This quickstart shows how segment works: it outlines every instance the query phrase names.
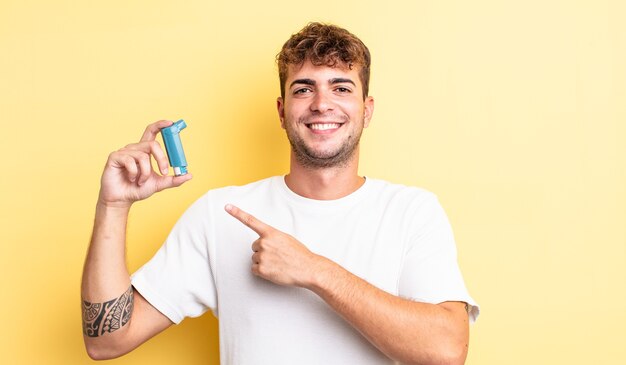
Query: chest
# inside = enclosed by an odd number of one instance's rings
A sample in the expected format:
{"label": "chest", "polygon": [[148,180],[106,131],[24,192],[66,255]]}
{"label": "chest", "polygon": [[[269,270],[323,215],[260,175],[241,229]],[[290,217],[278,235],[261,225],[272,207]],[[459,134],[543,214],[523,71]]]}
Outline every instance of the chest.
{"label": "chest", "polygon": [[[356,205],[354,209],[336,214],[322,214],[318,212],[294,211],[287,208],[259,218],[276,228],[295,237],[314,253],[330,259],[355,275],[360,277],[379,288],[396,295],[399,274],[410,235],[410,230],[405,221],[383,209],[372,209],[365,211]],[[239,288],[253,291],[255,287],[247,287],[250,283],[250,273],[252,251],[250,246],[259,237],[256,233],[232,219],[225,221],[217,230],[214,238],[215,250],[216,276],[218,287]]]}

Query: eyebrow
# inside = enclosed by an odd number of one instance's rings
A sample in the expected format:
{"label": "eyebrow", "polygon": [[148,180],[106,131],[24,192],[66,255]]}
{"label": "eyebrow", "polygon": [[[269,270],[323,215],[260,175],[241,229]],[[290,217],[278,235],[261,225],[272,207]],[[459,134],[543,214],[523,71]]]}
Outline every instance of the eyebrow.
{"label": "eyebrow", "polygon": [[296,84],[303,84],[313,86],[317,83],[314,80],[310,79],[296,79],[290,84],[290,88],[291,87]]}
{"label": "eyebrow", "polygon": [[353,80],[346,78],[334,78],[330,80],[331,85],[332,84],[343,83],[349,83],[355,86],[356,86],[355,82]]}
{"label": "eyebrow", "polygon": [[[316,81],[311,79],[305,78],[303,79],[297,79],[293,81],[290,85],[290,87],[291,87],[296,84],[302,84],[306,85],[315,86],[316,85]],[[355,82],[352,80],[348,78],[333,78],[329,80],[330,84],[347,83],[349,83],[355,86],[356,86]]]}

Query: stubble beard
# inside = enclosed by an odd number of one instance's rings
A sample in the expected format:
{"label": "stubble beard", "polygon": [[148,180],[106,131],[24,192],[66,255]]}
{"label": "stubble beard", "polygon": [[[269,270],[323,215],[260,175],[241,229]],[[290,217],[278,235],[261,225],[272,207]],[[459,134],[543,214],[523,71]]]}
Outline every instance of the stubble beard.
{"label": "stubble beard", "polygon": [[[316,151],[308,146],[302,137],[295,132],[287,121],[285,129],[295,157],[298,162],[302,167],[310,169],[342,168],[348,166],[356,151],[359,145],[363,128],[356,130],[355,133],[348,136],[341,146],[333,150]],[[306,120],[300,120],[299,123],[305,124]],[[364,121],[361,121],[361,126],[363,126]],[[345,122],[348,123],[347,119]]]}

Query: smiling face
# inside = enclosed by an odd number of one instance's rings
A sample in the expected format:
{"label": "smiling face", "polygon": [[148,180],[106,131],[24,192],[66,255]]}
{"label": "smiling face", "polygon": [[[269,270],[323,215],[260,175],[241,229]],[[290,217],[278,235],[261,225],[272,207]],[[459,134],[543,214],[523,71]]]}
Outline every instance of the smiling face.
{"label": "smiling face", "polygon": [[314,65],[306,60],[302,65],[290,65],[285,83],[285,97],[278,99],[277,105],[282,127],[286,130],[295,160],[305,168],[321,168],[344,167],[354,160],[363,128],[367,127],[372,115],[374,103],[372,97],[364,97],[362,85],[359,76],[359,67],[355,66],[351,69],[341,63],[334,67]]}

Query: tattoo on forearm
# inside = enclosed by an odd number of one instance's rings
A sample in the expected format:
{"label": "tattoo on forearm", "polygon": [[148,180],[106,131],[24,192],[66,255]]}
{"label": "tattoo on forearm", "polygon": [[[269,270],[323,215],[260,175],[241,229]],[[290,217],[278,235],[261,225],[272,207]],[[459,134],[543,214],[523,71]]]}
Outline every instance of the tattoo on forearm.
{"label": "tattoo on forearm", "polygon": [[110,333],[119,329],[129,321],[133,308],[134,299],[133,298],[132,284],[125,293],[118,298],[102,303],[91,303],[83,300],[82,305],[83,334],[89,337],[97,337],[106,333]]}

